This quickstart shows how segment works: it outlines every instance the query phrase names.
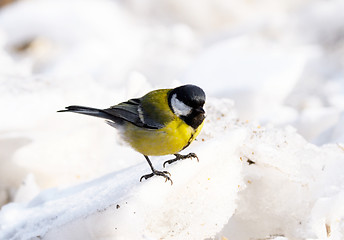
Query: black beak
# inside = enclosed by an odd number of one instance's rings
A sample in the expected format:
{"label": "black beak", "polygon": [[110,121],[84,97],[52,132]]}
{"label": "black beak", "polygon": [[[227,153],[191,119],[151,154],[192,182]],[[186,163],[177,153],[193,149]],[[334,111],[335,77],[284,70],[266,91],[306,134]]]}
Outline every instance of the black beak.
{"label": "black beak", "polygon": [[199,113],[205,114],[205,109],[204,111],[203,107],[199,107],[194,110]]}

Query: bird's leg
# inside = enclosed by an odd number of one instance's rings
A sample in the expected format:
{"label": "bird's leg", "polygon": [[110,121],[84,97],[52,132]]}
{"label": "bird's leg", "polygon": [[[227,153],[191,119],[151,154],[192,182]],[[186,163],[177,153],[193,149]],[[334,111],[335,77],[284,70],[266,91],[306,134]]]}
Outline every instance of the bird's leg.
{"label": "bird's leg", "polygon": [[144,156],[146,159],[152,171],[152,173],[144,175],[140,178],[140,180],[141,182],[143,178],[146,179],[153,177],[154,175],[161,176],[165,178],[165,182],[170,181],[172,186],[173,183],[171,179],[168,175],[172,176],[171,175],[168,171],[159,171],[155,169],[154,168],[149,158],[147,157],[149,156],[144,155]]}
{"label": "bird's leg", "polygon": [[173,154],[177,157],[176,158],[166,161],[163,163],[163,166],[164,168],[166,163],[170,164],[179,160],[181,160],[189,158],[196,158],[198,162],[199,160],[196,154],[194,153],[190,153],[185,155],[177,154]]}

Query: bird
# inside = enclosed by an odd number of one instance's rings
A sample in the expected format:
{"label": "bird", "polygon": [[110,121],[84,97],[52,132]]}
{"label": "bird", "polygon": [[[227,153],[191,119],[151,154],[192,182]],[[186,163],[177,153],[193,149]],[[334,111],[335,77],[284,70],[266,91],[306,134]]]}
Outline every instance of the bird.
{"label": "bird", "polygon": [[169,181],[173,184],[169,171],[160,171],[155,169],[149,157],[150,156],[174,155],[175,158],[168,160],[163,163],[164,169],[166,164],[170,164],[182,159],[193,158],[199,159],[195,153],[191,153],[184,155],[178,153],[190,145],[193,140],[198,136],[203,126],[206,116],[204,108],[206,97],[205,93],[199,86],[188,84],[170,89],[159,89],[151,91],[139,98],[134,98],[105,109],[100,109],[75,105],[69,106],[57,112],[71,112],[88,115],[105,119],[108,124],[118,130],[122,139],[130,145],[135,150],[143,155],[148,163],[152,172],[141,177],[140,181],[149,179],[154,176],[161,176],[165,178],[165,182]]}

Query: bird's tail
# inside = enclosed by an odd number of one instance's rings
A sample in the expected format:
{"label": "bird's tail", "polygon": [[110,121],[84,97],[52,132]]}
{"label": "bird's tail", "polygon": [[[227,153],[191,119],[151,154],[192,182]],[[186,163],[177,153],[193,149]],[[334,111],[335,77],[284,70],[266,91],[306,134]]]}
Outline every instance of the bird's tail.
{"label": "bird's tail", "polygon": [[59,112],[73,112],[88,115],[106,119],[114,121],[118,120],[117,119],[116,117],[107,113],[100,109],[93,108],[81,106],[76,106],[75,105],[71,106],[66,107],[66,109],[62,110],[57,111]]}

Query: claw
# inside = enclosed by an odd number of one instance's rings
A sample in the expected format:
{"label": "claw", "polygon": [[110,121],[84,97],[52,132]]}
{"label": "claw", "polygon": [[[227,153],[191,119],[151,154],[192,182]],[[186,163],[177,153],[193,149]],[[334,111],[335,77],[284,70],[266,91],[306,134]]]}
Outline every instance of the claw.
{"label": "claw", "polygon": [[185,155],[189,158],[196,158],[198,163],[199,161],[199,160],[198,156],[194,153],[190,153],[187,155]]}
{"label": "claw", "polygon": [[163,167],[165,168],[166,163],[170,164],[176,161],[185,159],[190,158],[196,158],[198,163],[199,161],[199,160],[198,156],[194,153],[190,153],[186,155],[177,154],[173,154],[177,157],[176,158],[169,160],[168,160],[163,163]]}
{"label": "claw", "polygon": [[146,159],[152,171],[152,173],[144,175],[140,178],[140,183],[144,177],[144,179],[147,179],[153,177],[155,175],[161,176],[165,178],[165,182],[170,181],[172,186],[173,182],[169,176],[171,176],[171,174],[167,171],[159,171],[155,170],[155,169],[152,164],[148,156],[144,155],[144,156]]}
{"label": "claw", "polygon": [[148,174],[141,176],[140,181],[141,182],[144,177],[145,181],[147,179],[155,175],[152,173],[150,174]]}
{"label": "claw", "polygon": [[171,164],[172,163],[171,160],[168,160],[163,163],[163,168],[165,168],[166,163]]}
{"label": "claw", "polygon": [[140,183],[144,177],[145,181],[146,180],[154,176],[154,175],[161,176],[165,178],[165,182],[170,181],[172,186],[173,182],[171,178],[168,176],[172,176],[171,175],[168,171],[158,171],[156,170],[152,172],[152,173],[144,175],[140,178]]}

